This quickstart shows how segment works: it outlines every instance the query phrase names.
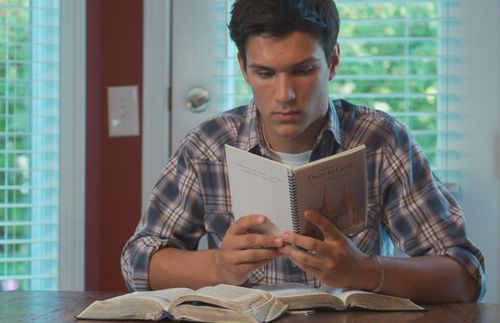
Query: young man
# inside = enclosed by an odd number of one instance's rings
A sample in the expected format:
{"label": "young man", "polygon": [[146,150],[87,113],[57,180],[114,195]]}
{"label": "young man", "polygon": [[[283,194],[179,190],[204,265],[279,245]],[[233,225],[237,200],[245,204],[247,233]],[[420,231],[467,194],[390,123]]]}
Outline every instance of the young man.
{"label": "young man", "polygon": [[[334,2],[330,0],[239,0],[234,3],[229,29],[239,51],[238,59],[242,73],[253,92],[253,101],[248,105],[231,110],[202,124],[188,134],[165,168],[152,193],[149,205],[134,234],[124,247],[122,258],[122,269],[128,289],[135,290],[185,286],[195,288],[219,283],[238,284],[270,284],[288,281],[370,290],[424,302],[474,301],[484,293],[484,262],[480,251],[467,239],[463,216],[457,204],[432,173],[423,153],[402,125],[386,114],[340,100],[330,101],[328,91],[328,82],[334,79],[340,58],[340,48],[336,41],[339,27],[339,18]],[[263,215],[249,214],[235,222],[231,212],[224,152],[225,143],[286,163],[299,164],[318,159],[362,144],[366,144],[369,184],[369,212],[367,226],[347,238],[315,210],[306,210],[306,218],[323,232],[324,240],[318,240],[291,232],[274,235],[247,233],[253,227],[267,221]],[[393,242],[411,257],[400,258],[390,257]],[[199,238],[204,234],[208,236],[209,250],[197,250]],[[314,252],[305,252],[290,245],[295,245]]]}

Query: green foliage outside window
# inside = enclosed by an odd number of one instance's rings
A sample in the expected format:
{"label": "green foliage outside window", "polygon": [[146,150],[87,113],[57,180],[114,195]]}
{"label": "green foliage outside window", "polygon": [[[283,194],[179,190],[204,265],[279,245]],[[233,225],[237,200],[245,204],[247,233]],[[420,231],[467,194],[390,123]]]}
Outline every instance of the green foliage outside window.
{"label": "green foliage outside window", "polygon": [[[29,190],[25,187],[29,185],[29,168],[31,144],[30,113],[30,51],[30,18],[29,1],[25,0],[12,1],[0,0],[0,186],[0,243],[0,282],[6,276],[18,277],[30,274],[30,264],[27,260],[30,256],[30,245],[24,241],[30,239],[30,208],[25,206],[30,200]],[[20,289],[28,289],[29,285],[28,280],[18,280]],[[7,258],[17,258],[13,262]]]}
{"label": "green foliage outside window", "polygon": [[435,1],[403,2],[347,2],[337,1],[341,19],[342,19],[339,40],[341,51],[341,61],[337,79],[331,83],[330,93],[335,97],[344,97],[356,103],[383,110],[395,116],[410,128],[412,133],[423,148],[433,167],[437,164],[438,134],[440,70],[439,47],[439,32],[440,4]]}

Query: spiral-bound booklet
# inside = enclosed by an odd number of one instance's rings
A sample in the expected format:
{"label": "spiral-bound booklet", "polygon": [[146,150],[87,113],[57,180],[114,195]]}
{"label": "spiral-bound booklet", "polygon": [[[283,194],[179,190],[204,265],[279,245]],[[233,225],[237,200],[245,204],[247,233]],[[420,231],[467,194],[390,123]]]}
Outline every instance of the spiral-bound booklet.
{"label": "spiral-bound booklet", "polygon": [[321,232],[312,224],[307,222],[303,216],[305,209],[310,208],[315,209],[328,219],[345,234],[351,234],[361,230],[367,219],[367,182],[366,149],[363,145],[299,166],[292,166],[259,156],[226,144],[226,156],[232,208],[235,219],[248,214],[263,214],[270,220],[255,231],[281,233],[286,230],[290,230],[318,238],[322,238]]}

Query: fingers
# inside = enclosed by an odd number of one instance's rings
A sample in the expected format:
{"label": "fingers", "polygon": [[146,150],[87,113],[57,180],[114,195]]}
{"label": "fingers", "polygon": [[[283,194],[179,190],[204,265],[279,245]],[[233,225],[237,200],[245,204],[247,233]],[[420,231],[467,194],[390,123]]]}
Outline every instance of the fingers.
{"label": "fingers", "polygon": [[368,256],[358,249],[354,243],[349,239],[326,218],[314,210],[308,209],[304,214],[307,221],[311,223],[321,230],[324,239],[322,240],[288,231],[281,236],[284,246],[279,248],[279,252],[287,257],[301,269],[313,275],[326,284],[331,286],[344,287],[348,287],[359,286],[359,273],[362,272],[363,260]]}
{"label": "fingers", "polygon": [[344,235],[334,224],[315,210],[313,209],[307,209],[304,213],[306,220],[310,222],[319,228],[322,233],[325,240],[340,239],[345,239]]}
{"label": "fingers", "polygon": [[301,269],[315,275],[321,269],[324,264],[324,260],[325,258],[323,254],[324,242],[310,237],[301,235],[291,232],[285,232],[282,237],[284,242],[288,244],[278,250],[289,258]]}
{"label": "fingers", "polygon": [[241,250],[250,249],[276,248],[281,247],[283,243],[279,244],[279,238],[271,235],[255,234],[244,234],[246,235],[241,235],[234,238],[230,240],[232,241],[225,243],[233,249],[237,249]]}
{"label": "fingers", "polygon": [[266,263],[282,255],[277,249],[263,248],[261,249],[254,249],[242,250],[234,254],[233,252],[231,261],[233,265],[250,264],[255,264],[259,265],[256,268],[260,266],[261,263]]}
{"label": "fingers", "polygon": [[242,284],[248,277],[251,272],[271,261],[281,255],[276,249],[262,249],[240,250],[230,250],[218,249],[214,251],[215,258],[214,258],[217,271],[217,276],[220,283],[235,284]]}
{"label": "fingers", "polygon": [[303,250],[299,252],[309,251],[313,253],[320,253],[322,241],[306,236],[300,235],[292,232],[286,231],[282,236],[283,241],[288,244],[293,246],[302,248]]}
{"label": "fingers", "polygon": [[302,269],[311,273],[311,269],[316,268],[321,268],[322,264],[324,263],[323,258],[319,255],[311,251],[303,250],[291,245],[288,245],[280,249],[280,252],[288,257],[296,264]]}
{"label": "fingers", "polygon": [[221,246],[218,252],[218,262],[221,267],[225,268],[227,272],[238,273],[237,276],[248,271],[253,270],[274,259],[281,256],[277,248],[281,247],[283,244],[282,238],[269,234],[247,233],[251,228],[266,223],[267,219],[261,215],[249,215],[241,218],[230,226],[226,233]]}
{"label": "fingers", "polygon": [[264,225],[269,221],[265,216],[259,215],[248,215],[241,218],[230,226],[224,239],[225,245],[230,246],[231,249],[247,249],[274,248],[281,247],[283,243],[280,237],[271,234],[251,233],[249,232],[254,232],[253,228]]}
{"label": "fingers", "polygon": [[283,246],[282,238],[267,234],[247,233],[249,228],[265,223],[265,217],[252,215],[242,218],[231,225],[227,231],[221,246],[216,252],[216,264],[221,282],[233,284],[241,284],[247,279],[249,274],[256,269],[281,256],[277,248]]}
{"label": "fingers", "polygon": [[266,216],[260,215],[247,215],[240,218],[234,223],[231,225],[227,232],[235,235],[239,235],[247,233],[251,229],[257,226],[264,224],[267,220]]}
{"label": "fingers", "polygon": [[282,247],[284,243],[281,237],[271,234],[258,233],[260,230],[255,230],[266,224],[271,224],[265,216],[261,215],[248,215],[242,217],[232,224],[228,229],[220,247],[216,252],[216,264],[219,273],[220,281],[233,284],[240,284],[244,282],[252,271],[281,256],[278,248]]}
{"label": "fingers", "polygon": [[[344,261],[334,256],[338,251],[331,248],[336,248],[333,243],[328,243],[312,238],[289,232],[288,232],[283,235],[283,240],[290,244],[278,250],[301,269],[313,275],[324,282],[336,282],[337,276],[336,267]],[[333,279],[331,278],[333,274]]]}

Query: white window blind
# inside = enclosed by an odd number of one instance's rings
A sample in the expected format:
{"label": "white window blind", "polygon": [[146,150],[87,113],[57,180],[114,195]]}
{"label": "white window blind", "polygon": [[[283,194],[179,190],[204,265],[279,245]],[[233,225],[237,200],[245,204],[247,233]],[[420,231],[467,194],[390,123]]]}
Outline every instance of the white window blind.
{"label": "white window blind", "polygon": [[456,117],[451,108],[455,96],[448,92],[448,84],[457,80],[450,73],[452,64],[457,60],[450,56],[450,46],[457,44],[449,36],[449,29],[455,22],[449,15],[450,7],[458,2],[453,0],[370,1],[338,0],[337,2],[342,22],[339,40],[341,47],[341,64],[337,78],[331,85],[331,94],[335,97],[342,97],[389,113],[407,125],[424,150],[436,174],[445,182],[457,181],[457,172],[451,169],[451,160],[458,156],[448,148],[449,141],[458,136],[448,128],[448,119]]}
{"label": "white window blind", "polygon": [[[448,128],[449,121],[457,117],[452,108],[456,96],[448,92],[448,85],[456,80],[450,72],[452,66],[457,60],[449,55],[450,46],[456,45],[455,41],[449,37],[449,27],[456,23],[449,15],[450,6],[456,5],[459,0],[404,0],[382,1],[336,0],[341,20],[340,34],[338,40],[341,50],[341,63],[335,80],[330,84],[330,92],[332,99],[343,98],[357,104],[361,104],[390,113],[406,125],[423,148],[435,172],[442,181],[457,183],[459,175],[452,167],[452,161],[458,157],[458,153],[449,149],[449,142],[458,138],[458,134]],[[227,1],[221,11],[219,24],[221,29],[219,43],[222,57],[220,61],[221,68],[220,89],[224,102],[220,102],[223,107],[246,104],[251,97],[251,91],[240,74],[236,58],[236,49],[227,32],[228,13],[234,1]]]}
{"label": "white window blind", "polygon": [[59,148],[59,23],[60,17],[58,0],[0,0],[0,7],[0,208],[0,289],[8,290],[13,289],[52,290],[57,289],[58,273],[58,240]]}

